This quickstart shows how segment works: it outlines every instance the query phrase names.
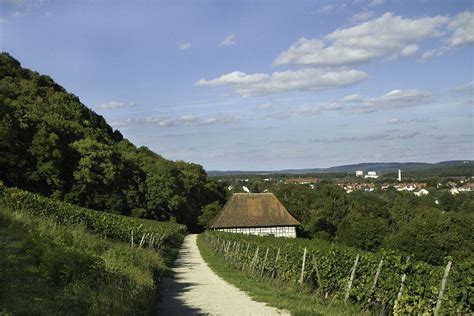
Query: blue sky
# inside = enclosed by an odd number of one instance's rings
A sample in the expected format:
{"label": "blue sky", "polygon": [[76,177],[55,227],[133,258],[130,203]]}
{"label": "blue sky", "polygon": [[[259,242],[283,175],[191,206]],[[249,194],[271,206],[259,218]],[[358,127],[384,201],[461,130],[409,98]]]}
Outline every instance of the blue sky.
{"label": "blue sky", "polygon": [[144,145],[169,159],[197,162],[209,170],[271,170],[289,168],[326,167],[348,163],[394,161],[436,161],[474,158],[473,110],[474,100],[474,1],[396,1],[384,0],[324,1],[38,1],[2,0],[0,6],[0,49],[11,54],[27,67],[50,76],[69,91],[79,96],[83,103],[105,117],[110,124],[137,145]]}

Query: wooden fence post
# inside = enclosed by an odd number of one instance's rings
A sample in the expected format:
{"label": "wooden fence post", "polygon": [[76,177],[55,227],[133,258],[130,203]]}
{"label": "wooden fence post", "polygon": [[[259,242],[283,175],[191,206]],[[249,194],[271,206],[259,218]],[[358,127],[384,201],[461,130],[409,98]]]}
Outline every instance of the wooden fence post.
{"label": "wooden fence post", "polygon": [[318,267],[316,258],[315,257],[314,262],[316,273],[317,279],[319,288],[322,288],[322,283]]}
{"label": "wooden fence post", "polygon": [[305,262],[306,258],[307,250],[308,249],[304,248],[303,261],[302,259],[301,273],[299,283],[302,285],[303,284],[304,276]]}
{"label": "wooden fence post", "polygon": [[348,285],[345,296],[344,301],[344,303],[346,303],[349,297],[353,281],[355,277],[355,274],[359,259],[359,254],[357,254],[351,273],[350,279],[348,283]]}
{"label": "wooden fence post", "polygon": [[242,262],[241,270],[244,270],[245,269],[246,259],[249,251],[250,243],[248,243],[246,249],[244,256],[244,260]]}
{"label": "wooden fence post", "polygon": [[141,248],[144,244],[144,243],[147,233],[145,233],[142,237],[140,243],[139,244],[139,248]]}
{"label": "wooden fence post", "polygon": [[131,231],[131,246],[133,249],[134,245],[134,242],[133,229]]}
{"label": "wooden fence post", "polygon": [[262,278],[263,276],[265,266],[266,262],[268,256],[269,248],[267,248],[264,259],[261,271],[260,277]]}
{"label": "wooden fence post", "polygon": [[274,263],[272,271],[271,277],[273,280],[276,271],[276,267],[279,259],[280,252],[280,248],[278,248]]}
{"label": "wooden fence post", "polygon": [[[399,293],[398,291],[396,302],[399,302],[401,298],[404,287],[404,285],[407,275],[405,271],[402,276],[401,282],[400,284]],[[408,256],[406,262],[406,264],[407,266],[410,261],[410,256]]]}
{"label": "wooden fence post", "polygon": [[249,271],[252,273],[254,272],[254,263],[255,265],[258,257],[259,248],[257,245],[256,251],[254,255],[253,259],[251,263]]}
{"label": "wooden fence post", "polygon": [[368,303],[372,302],[371,301],[371,297],[374,292],[375,292],[379,276],[383,265],[384,261],[382,258],[378,266],[374,279],[373,284],[369,293]]}
{"label": "wooden fence post", "polygon": [[442,280],[441,285],[439,292],[437,303],[434,312],[434,316],[438,316],[439,315],[439,311],[441,307],[443,295],[444,295],[445,285],[446,287],[447,280],[452,263],[452,261],[449,261],[445,269],[445,272]]}

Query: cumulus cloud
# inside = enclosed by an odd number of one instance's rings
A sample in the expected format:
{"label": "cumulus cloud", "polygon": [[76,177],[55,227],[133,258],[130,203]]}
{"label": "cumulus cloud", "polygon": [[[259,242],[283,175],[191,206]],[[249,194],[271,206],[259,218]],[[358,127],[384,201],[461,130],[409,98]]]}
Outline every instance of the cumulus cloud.
{"label": "cumulus cloud", "polygon": [[190,42],[183,42],[185,43],[181,43],[178,45],[178,49],[181,50],[187,50],[191,48],[192,46]]}
{"label": "cumulus cloud", "polygon": [[459,14],[449,23],[448,28],[452,33],[449,41],[452,46],[470,45],[474,44],[474,12],[470,11],[466,11]]}
{"label": "cumulus cloud", "polygon": [[443,16],[427,17],[415,19],[406,19],[391,13],[386,13],[376,19],[364,22],[352,27],[339,29],[329,34],[324,39],[309,39],[302,37],[287,50],[279,55],[273,63],[277,66],[293,64],[302,66],[331,67],[356,65],[369,62],[379,57],[413,54],[418,48],[415,43],[424,39],[441,36],[442,32],[441,28],[448,22],[448,18]]}
{"label": "cumulus cloud", "polygon": [[249,75],[245,73],[239,71],[235,71],[210,80],[202,79],[195,83],[198,86],[209,86],[213,87],[229,85],[235,86],[239,86],[255,84],[261,82],[265,80],[269,77],[267,74],[259,73]]}
{"label": "cumulus cloud", "polygon": [[95,106],[96,108],[105,109],[114,109],[126,107],[135,105],[131,102],[125,103],[127,102],[116,101],[112,100],[114,101],[109,101],[104,103],[98,104]]}
{"label": "cumulus cloud", "polygon": [[248,75],[244,73],[237,71],[224,75],[218,78],[209,80],[203,79],[199,80],[195,85],[202,86],[222,86],[226,85],[231,86],[242,96],[264,95],[292,91],[316,91],[351,85],[361,81],[368,76],[365,72],[352,69],[348,70],[343,69],[333,70],[325,70],[313,68],[298,70],[290,70],[279,72],[275,72],[270,75],[260,73]]}
{"label": "cumulus cloud", "polygon": [[447,28],[450,34],[449,38],[445,41],[446,45],[429,50],[423,53],[422,57],[422,61],[426,61],[432,58],[441,56],[443,55],[452,49],[461,46],[470,45],[474,44],[474,11],[465,11],[457,15],[448,23]]}
{"label": "cumulus cloud", "polygon": [[235,39],[235,34],[232,34],[228,36],[221,42],[220,42],[219,46],[221,47],[225,47],[232,46],[236,44]]}
{"label": "cumulus cloud", "polygon": [[393,118],[389,120],[388,123],[391,124],[396,124],[400,123],[400,119],[396,118]]}

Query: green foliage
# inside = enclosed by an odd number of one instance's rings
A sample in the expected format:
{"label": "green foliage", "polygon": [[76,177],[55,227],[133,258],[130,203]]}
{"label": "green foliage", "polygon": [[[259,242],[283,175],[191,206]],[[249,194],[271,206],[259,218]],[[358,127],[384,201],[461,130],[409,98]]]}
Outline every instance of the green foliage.
{"label": "green foliage", "polygon": [[102,237],[122,242],[129,243],[133,241],[136,246],[141,242],[143,247],[158,249],[172,245],[176,245],[180,243],[187,229],[183,225],[166,222],[158,222],[154,221],[122,216],[83,208],[70,204],[46,198],[39,195],[13,188],[0,187],[0,200],[5,206],[13,211],[24,211],[36,216],[50,218],[59,224],[72,225],[82,225],[90,232]]}
{"label": "green foliage", "polygon": [[[419,314],[432,313],[438,296],[438,291],[444,271],[444,266],[434,266],[418,261],[407,261],[406,257],[394,252],[385,252],[371,253],[319,240],[292,239],[269,237],[263,237],[217,232],[206,232],[206,238],[211,247],[232,266],[256,277],[273,277],[283,282],[297,284],[300,279],[304,249],[307,249],[304,274],[304,286],[324,297],[341,298],[345,294],[356,254],[360,255],[349,299],[376,312],[392,310],[394,314]],[[463,261],[454,261],[443,300],[441,314],[467,314],[472,312],[472,296],[474,288],[473,278],[474,274],[474,259]],[[374,277],[381,259],[384,260],[377,284],[373,290]],[[403,273],[407,274],[400,301],[397,297]]]}
{"label": "green foliage", "polygon": [[11,203],[5,203],[4,199],[0,204],[0,283],[2,287],[0,294],[0,313],[52,315],[149,315],[155,299],[157,287],[166,269],[164,257],[170,254],[143,248],[132,248],[127,244],[103,239],[86,231],[81,224],[71,222],[58,225],[58,218],[53,216],[42,216],[28,208],[22,209],[25,204],[18,200],[14,211]]}
{"label": "green foliage", "polygon": [[218,201],[212,203],[205,206],[202,211],[202,214],[199,216],[198,221],[199,224],[205,227],[209,227],[209,225],[211,221],[219,212],[222,208],[222,207]]}
{"label": "green foliage", "polygon": [[0,177],[9,187],[16,187],[69,202],[92,209],[130,216],[132,210],[144,209],[140,216],[151,219],[166,220],[173,218],[193,231],[201,228],[196,222],[203,206],[216,201],[223,202],[223,190],[214,181],[207,179],[207,175],[200,165],[169,161],[143,147],[137,148],[109,126],[104,119],[83,105],[77,97],[69,93],[50,78],[21,67],[20,63],[7,53],[0,53],[0,153]]}

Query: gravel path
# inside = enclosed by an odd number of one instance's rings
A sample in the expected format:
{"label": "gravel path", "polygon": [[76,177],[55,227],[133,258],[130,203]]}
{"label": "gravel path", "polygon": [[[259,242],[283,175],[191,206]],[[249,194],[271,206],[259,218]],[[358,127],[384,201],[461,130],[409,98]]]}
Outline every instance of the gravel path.
{"label": "gravel path", "polygon": [[188,235],[184,240],[182,247],[179,252],[175,268],[173,267],[174,277],[170,278],[164,278],[161,287],[161,300],[160,307],[158,311],[159,315],[283,315],[281,314],[289,315],[288,312],[279,310],[268,306],[263,303],[253,301],[247,294],[217,276],[207,265],[201,256],[196,243],[196,239],[197,235]]}

